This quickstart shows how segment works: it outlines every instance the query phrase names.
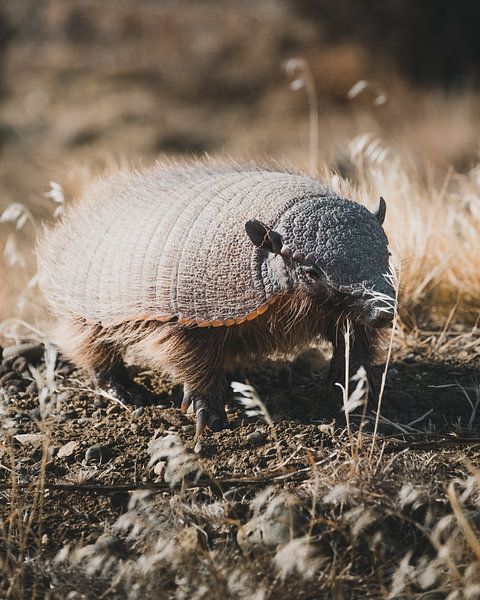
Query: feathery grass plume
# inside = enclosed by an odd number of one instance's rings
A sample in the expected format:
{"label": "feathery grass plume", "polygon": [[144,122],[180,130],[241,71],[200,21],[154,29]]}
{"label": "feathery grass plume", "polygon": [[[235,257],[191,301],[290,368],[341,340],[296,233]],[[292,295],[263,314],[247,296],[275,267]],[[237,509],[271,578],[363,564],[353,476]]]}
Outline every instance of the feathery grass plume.
{"label": "feathery grass plume", "polygon": [[266,406],[261,399],[254,387],[240,382],[232,381],[231,386],[235,396],[235,399],[244,407],[246,415],[249,417],[259,417],[263,418],[269,427],[272,436],[276,445],[277,457],[280,462],[282,462],[282,454],[278,438],[272,418]]}
{"label": "feathery grass plume", "polygon": [[235,395],[235,399],[244,407],[246,415],[249,417],[262,417],[268,425],[273,429],[273,422],[268,410],[253,386],[239,382],[233,381],[231,383],[231,387]]}
{"label": "feathery grass plume", "polygon": [[164,475],[164,479],[169,482],[172,487],[183,482],[186,477],[194,473],[197,477],[201,474],[197,470],[196,462],[193,455],[188,453],[185,449],[179,436],[175,434],[166,434],[168,435],[157,437],[153,437],[150,441],[147,448],[150,458],[148,466],[152,467],[157,463],[161,461],[166,462],[166,467]]}
{"label": "feathery grass plume", "polygon": [[[15,279],[15,283],[12,287],[16,289],[15,300],[16,312],[20,315],[24,313],[28,307],[35,307],[37,303],[37,298],[34,292],[38,284],[37,272],[32,272],[31,247],[38,237],[40,227],[38,220],[27,206],[19,201],[8,205],[0,216],[0,225],[14,225],[15,229],[6,236],[3,254],[6,263],[11,269],[15,269],[16,278],[12,273],[10,280]],[[62,186],[55,182],[50,182],[51,190],[43,196],[52,199],[55,205],[52,215],[55,219],[63,215],[64,205],[64,196]],[[25,232],[27,223],[30,225],[30,230]]]}
{"label": "feathery grass plume", "polygon": [[368,90],[372,92],[373,96],[373,106],[378,107],[386,103],[388,97],[386,93],[381,86],[377,83],[372,81],[364,80],[359,80],[349,89],[347,93],[347,97],[352,100],[362,94]]}
{"label": "feathery grass plume", "polygon": [[292,540],[278,550],[274,557],[274,561],[275,565],[280,572],[280,576],[284,580],[291,574],[296,572],[305,579],[311,579],[321,567],[324,560],[315,556],[315,549],[314,545],[309,537],[300,537]]}
{"label": "feathery grass plume", "polygon": [[318,110],[318,101],[315,83],[311,70],[308,64],[304,59],[296,58],[290,58],[283,65],[288,76],[292,78],[290,85],[291,89],[295,91],[305,89],[308,101],[309,111],[309,134],[308,138],[309,142],[309,172],[311,176],[316,176],[318,169],[318,123],[319,119]]}

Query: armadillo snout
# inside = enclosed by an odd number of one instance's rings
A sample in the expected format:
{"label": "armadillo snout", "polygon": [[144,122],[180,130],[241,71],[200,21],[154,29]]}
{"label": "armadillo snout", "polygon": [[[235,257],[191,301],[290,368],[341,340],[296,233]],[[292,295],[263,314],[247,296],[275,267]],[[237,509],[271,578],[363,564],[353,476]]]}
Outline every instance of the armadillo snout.
{"label": "armadillo snout", "polygon": [[364,305],[361,312],[362,320],[369,326],[373,328],[379,328],[387,326],[393,321],[394,313],[393,306],[388,306],[383,303],[380,303],[374,300],[369,300]]}

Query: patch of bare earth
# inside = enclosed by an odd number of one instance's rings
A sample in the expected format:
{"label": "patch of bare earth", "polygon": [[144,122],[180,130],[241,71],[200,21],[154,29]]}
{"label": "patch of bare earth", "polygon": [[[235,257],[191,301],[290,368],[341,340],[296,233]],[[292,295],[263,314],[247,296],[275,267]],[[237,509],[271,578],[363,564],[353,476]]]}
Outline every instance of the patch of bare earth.
{"label": "patch of bare earth", "polygon": [[206,436],[200,449],[194,438],[193,417],[180,414],[181,388],[159,374],[135,371],[137,379],[158,393],[160,406],[126,407],[95,394],[85,376],[54,356],[42,353],[42,348],[7,353],[1,365],[2,437],[0,448],[0,572],[2,597],[89,598],[285,598],[292,595],[308,598],[407,598],[423,593],[436,598],[476,597],[465,592],[479,590],[477,525],[480,521],[477,463],[480,457],[478,404],[480,400],[478,351],[471,331],[463,336],[464,360],[433,352],[427,337],[414,350],[398,350],[389,368],[379,436],[372,446],[371,413],[363,430],[354,425],[350,433],[333,425],[339,409],[326,401],[325,362],[314,350],[290,364],[270,362],[235,378],[254,385],[274,424],[270,426],[260,417],[249,417],[235,397],[229,403],[230,430]]}

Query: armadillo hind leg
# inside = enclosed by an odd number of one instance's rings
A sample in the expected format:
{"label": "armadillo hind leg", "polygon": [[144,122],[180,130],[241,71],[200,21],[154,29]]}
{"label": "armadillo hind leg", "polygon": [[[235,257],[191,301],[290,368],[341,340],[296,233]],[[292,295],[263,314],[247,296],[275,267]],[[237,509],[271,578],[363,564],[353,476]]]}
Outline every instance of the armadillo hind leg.
{"label": "armadillo hind leg", "polygon": [[95,385],[99,391],[114,397],[123,403],[140,405],[151,404],[155,402],[156,398],[144,388],[133,382],[126,368],[119,350],[109,339],[110,333],[99,325],[88,323],[82,318],[59,319],[54,333],[55,339],[63,354],[79,366],[90,372]]}
{"label": "armadillo hind leg", "polygon": [[142,386],[133,381],[129,374],[127,369],[122,360],[117,358],[117,361],[107,370],[94,370],[92,378],[99,393],[114,398],[123,404],[138,406],[154,405],[158,404],[158,398],[152,393]]}

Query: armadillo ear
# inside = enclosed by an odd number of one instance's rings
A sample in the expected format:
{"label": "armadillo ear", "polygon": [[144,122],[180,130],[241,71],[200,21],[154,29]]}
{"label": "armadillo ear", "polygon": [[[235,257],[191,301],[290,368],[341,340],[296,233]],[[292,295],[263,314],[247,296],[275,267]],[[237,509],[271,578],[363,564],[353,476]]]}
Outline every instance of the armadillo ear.
{"label": "armadillo ear", "polygon": [[377,208],[373,213],[376,217],[381,226],[382,225],[383,225],[385,219],[386,211],[386,203],[383,197],[380,197],[379,202]]}
{"label": "armadillo ear", "polygon": [[263,223],[257,220],[250,220],[245,223],[245,229],[248,236],[254,245],[260,248],[267,250],[272,253],[279,254],[282,247],[282,238],[280,234],[272,229],[270,229]]}

